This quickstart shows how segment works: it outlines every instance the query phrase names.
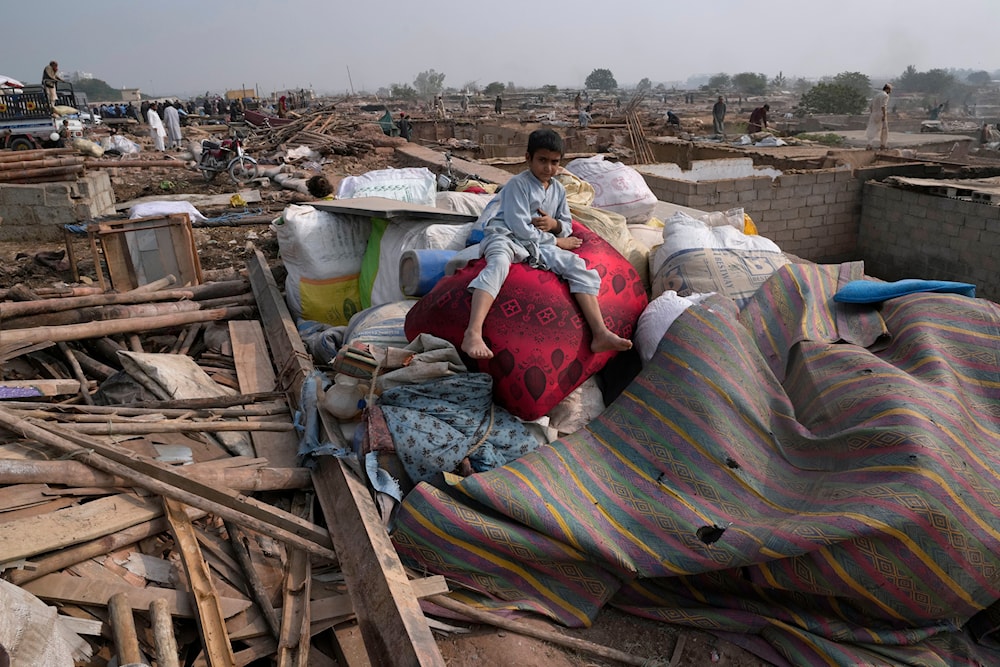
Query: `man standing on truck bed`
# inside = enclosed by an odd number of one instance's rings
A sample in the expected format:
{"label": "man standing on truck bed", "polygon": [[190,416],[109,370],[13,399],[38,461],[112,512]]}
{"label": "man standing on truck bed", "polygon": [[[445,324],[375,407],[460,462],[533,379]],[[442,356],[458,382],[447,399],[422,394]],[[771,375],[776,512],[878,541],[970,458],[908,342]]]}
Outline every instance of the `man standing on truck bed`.
{"label": "man standing on truck bed", "polygon": [[53,107],[56,105],[57,97],[57,89],[56,91],[57,82],[66,81],[58,73],[58,63],[53,60],[45,68],[43,72],[42,84],[46,91],[50,105]]}

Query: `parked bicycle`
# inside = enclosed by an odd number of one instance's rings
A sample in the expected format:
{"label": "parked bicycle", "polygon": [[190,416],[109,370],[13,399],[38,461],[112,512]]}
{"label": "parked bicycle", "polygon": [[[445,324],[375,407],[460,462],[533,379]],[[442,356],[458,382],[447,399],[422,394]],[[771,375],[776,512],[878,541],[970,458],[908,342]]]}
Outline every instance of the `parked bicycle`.
{"label": "parked bicycle", "polygon": [[258,176],[258,164],[256,160],[245,153],[240,136],[235,136],[219,142],[208,140],[202,140],[202,151],[198,167],[207,182],[211,182],[219,173],[227,172],[232,180],[237,184],[244,185]]}

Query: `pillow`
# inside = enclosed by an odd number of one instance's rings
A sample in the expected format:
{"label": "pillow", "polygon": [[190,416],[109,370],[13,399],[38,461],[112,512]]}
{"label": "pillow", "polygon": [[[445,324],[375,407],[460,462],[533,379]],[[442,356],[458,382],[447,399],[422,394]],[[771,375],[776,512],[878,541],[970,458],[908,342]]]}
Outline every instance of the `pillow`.
{"label": "pillow", "polygon": [[765,250],[746,250],[723,248],[697,248],[674,253],[661,266],[652,281],[652,291],[654,298],[669,290],[675,291],[679,296],[715,292],[728,296],[736,301],[740,308],[776,270],[790,262],[783,253]]}
{"label": "pillow", "polygon": [[[551,272],[530,267],[523,264],[514,264],[484,324],[484,337],[495,354],[490,360],[465,359],[470,372],[487,372],[494,378],[494,398],[497,403],[523,420],[534,420],[544,415],[608,362],[615,352],[593,353],[590,349],[591,335],[566,282]],[[620,336],[631,337],[637,320],[647,303],[645,289],[637,272],[618,252],[596,234],[574,221],[572,233],[585,241],[576,252],[603,277],[598,300],[609,328]],[[421,333],[429,333],[460,347],[468,321],[471,301],[468,285],[486,264],[481,257],[450,276],[446,276],[407,313],[405,329],[409,341]]]}

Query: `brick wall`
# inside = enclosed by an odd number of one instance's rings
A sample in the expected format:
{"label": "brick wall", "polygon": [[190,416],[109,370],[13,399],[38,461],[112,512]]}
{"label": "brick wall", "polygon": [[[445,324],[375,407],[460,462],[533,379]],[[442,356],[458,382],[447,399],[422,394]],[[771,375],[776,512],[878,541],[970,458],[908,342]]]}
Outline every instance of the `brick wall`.
{"label": "brick wall", "polygon": [[857,252],[866,264],[866,273],[887,280],[910,278],[950,280],[977,284],[977,296],[1000,301],[1000,274],[997,270],[997,250],[1000,246],[1000,206],[971,202],[931,195],[869,181],[863,188],[863,206]]}
{"label": "brick wall", "polygon": [[751,216],[761,234],[774,241],[785,251],[813,261],[828,262],[852,258],[856,248],[861,202],[861,183],[849,169],[838,169],[796,173],[786,173],[773,180],[769,177],[752,177],[720,181],[690,182],[643,174],[657,199],[702,210],[719,211],[741,206]]}
{"label": "brick wall", "polygon": [[75,181],[70,181],[36,184],[0,184],[0,240],[63,241],[63,225],[80,223],[98,217],[114,214],[115,199],[109,176],[106,171],[93,171]]}

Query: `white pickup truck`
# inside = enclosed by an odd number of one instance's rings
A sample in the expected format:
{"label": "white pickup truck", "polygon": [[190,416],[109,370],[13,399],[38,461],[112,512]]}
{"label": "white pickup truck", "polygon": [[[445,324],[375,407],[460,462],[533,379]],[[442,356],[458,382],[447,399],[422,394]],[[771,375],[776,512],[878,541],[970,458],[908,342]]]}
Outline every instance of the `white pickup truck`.
{"label": "white pickup truck", "polygon": [[75,102],[71,83],[58,83],[56,110],[51,105],[45,90],[42,86],[25,86],[21,88],[0,87],[0,148],[19,150],[25,150],[55,146],[58,140],[53,140],[51,135],[58,134],[63,124],[63,120],[67,121],[70,138],[83,137],[83,126],[77,115],[60,116],[56,112],[64,107],[75,112]]}

